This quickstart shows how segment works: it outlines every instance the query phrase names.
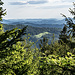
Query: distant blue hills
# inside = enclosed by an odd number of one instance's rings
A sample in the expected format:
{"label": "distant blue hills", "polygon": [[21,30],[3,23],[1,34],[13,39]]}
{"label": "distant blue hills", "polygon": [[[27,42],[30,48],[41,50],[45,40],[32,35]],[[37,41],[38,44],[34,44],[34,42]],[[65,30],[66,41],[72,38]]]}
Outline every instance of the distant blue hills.
{"label": "distant blue hills", "polygon": [[4,27],[4,31],[9,30],[10,30],[17,27],[17,28],[21,29],[25,26],[23,25],[28,25],[27,29],[26,30],[27,34],[30,34],[31,36],[29,40],[33,42],[36,42],[38,39],[38,42],[36,44],[38,48],[40,46],[38,46],[40,42],[40,39],[43,39],[43,37],[47,37],[49,39],[49,43],[51,43],[52,37],[54,33],[55,35],[55,40],[58,40],[59,38],[60,31],[63,30],[60,28],[63,28],[65,22],[64,18],[63,20],[51,19],[7,19],[9,20],[3,19],[3,23],[2,21]]}
{"label": "distant blue hills", "polygon": [[2,21],[3,24],[14,25],[22,24],[23,25],[27,25],[35,27],[51,27],[62,28],[64,26],[65,22],[65,20],[64,19],[60,20],[56,19],[7,19],[9,20],[3,19],[3,23]]}

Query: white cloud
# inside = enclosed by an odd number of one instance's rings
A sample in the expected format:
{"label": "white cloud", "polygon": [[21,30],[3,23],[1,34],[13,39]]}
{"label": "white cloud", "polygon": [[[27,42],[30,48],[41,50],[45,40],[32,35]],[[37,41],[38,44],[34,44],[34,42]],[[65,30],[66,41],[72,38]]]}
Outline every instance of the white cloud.
{"label": "white cloud", "polygon": [[[7,12],[7,16],[6,14],[5,18],[11,18],[15,19],[13,18],[17,19],[16,18],[20,19],[23,18],[21,19],[26,18],[58,18],[63,17],[59,14],[62,13],[64,14],[67,15],[65,14],[69,15],[68,12],[68,7],[69,9],[72,5],[73,8],[72,2],[75,0],[3,0],[4,2],[4,8],[6,8]],[[11,5],[9,3],[10,1],[10,3],[14,2],[18,2],[17,6],[16,4],[14,5],[15,4]],[[28,2],[32,1],[31,2],[31,3]],[[44,2],[46,3],[41,3]]]}

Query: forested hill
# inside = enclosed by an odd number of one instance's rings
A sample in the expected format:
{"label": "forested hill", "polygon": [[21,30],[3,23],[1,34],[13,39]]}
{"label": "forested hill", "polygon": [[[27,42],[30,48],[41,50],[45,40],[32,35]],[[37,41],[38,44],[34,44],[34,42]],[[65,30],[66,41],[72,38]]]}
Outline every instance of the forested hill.
{"label": "forested hill", "polygon": [[[32,35],[38,35],[40,33],[49,32],[50,33],[59,34],[61,30],[61,28],[54,28],[50,27],[52,28],[46,27],[36,27],[28,26],[26,30],[28,34],[29,33]],[[17,28],[21,29],[26,26],[24,25],[20,25],[22,24],[16,25],[9,25],[5,24],[3,25],[4,27],[4,31],[9,30],[10,30],[17,27]]]}
{"label": "forested hill", "polygon": [[[59,37],[59,33],[60,35],[61,28],[56,28],[42,27],[36,27],[28,26],[26,30],[26,33],[31,35],[30,40],[32,40],[34,43],[35,41],[36,43],[37,39],[39,44],[39,40],[42,39],[44,38],[42,37],[47,37],[49,40],[50,43],[53,35],[54,33],[55,35],[55,39],[56,41]],[[16,25],[9,25],[5,24],[3,25],[4,27],[4,31],[9,30],[10,30],[17,27],[17,28],[21,29],[26,25],[20,25],[22,24]]]}

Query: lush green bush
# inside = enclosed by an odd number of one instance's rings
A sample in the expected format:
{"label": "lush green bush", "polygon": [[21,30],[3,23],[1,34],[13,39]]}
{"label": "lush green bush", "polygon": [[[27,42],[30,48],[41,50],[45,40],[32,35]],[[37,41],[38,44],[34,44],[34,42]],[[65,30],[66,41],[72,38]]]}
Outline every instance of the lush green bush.
{"label": "lush green bush", "polygon": [[71,54],[73,53],[68,52],[66,53],[68,54],[63,57],[58,56],[54,55],[48,55],[48,57],[39,57],[40,61],[39,63],[40,65],[39,67],[38,65],[39,73],[38,75],[74,75],[75,73],[75,55]]}
{"label": "lush green bush", "polygon": [[[0,35],[0,75],[75,75],[75,48],[73,48],[69,47],[66,43],[62,42],[63,43],[54,42],[54,36],[53,35],[53,40],[52,40],[53,42],[50,44],[48,44],[48,39],[46,38],[42,39],[44,40],[39,40],[41,41],[40,45],[40,49],[39,49],[35,46],[36,47],[32,47],[34,43],[33,43],[28,40],[29,38],[29,37],[27,34],[23,40],[21,37],[21,35],[25,33],[26,27],[22,29],[15,29],[17,28],[7,31],[3,32],[3,26],[4,25],[0,24],[0,32],[1,30]],[[2,20],[2,13],[4,16],[2,7],[0,9],[1,11],[0,20]],[[0,1],[0,5],[4,4],[3,3],[2,1],[1,3],[1,0]]]}

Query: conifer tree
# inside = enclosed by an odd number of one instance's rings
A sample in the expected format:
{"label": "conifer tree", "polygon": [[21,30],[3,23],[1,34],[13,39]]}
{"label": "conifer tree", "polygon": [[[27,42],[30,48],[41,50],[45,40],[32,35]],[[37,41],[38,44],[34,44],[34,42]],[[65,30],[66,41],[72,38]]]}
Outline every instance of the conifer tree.
{"label": "conifer tree", "polygon": [[[3,32],[3,24],[0,23],[0,75],[22,75],[28,73],[26,72],[29,66],[28,64],[27,66],[27,63],[30,64],[32,60],[31,61],[32,58],[30,49],[29,45],[30,47],[31,45],[26,43],[26,41],[25,41],[20,37],[25,34],[26,34],[26,30],[27,26],[26,26],[22,29],[15,28],[9,31],[8,30],[5,32]],[[2,21],[2,16],[4,16],[6,14],[5,9],[4,11],[2,7],[3,3],[1,0],[0,1],[0,21]],[[23,41],[25,42],[22,42]]]}
{"label": "conifer tree", "polygon": [[[38,71],[39,62],[38,57],[40,56],[39,49],[37,48],[31,49],[31,46],[34,44],[31,42],[32,43],[28,42],[27,41],[29,37],[27,39],[26,36],[24,40],[20,37],[25,34],[26,34],[26,30],[27,26],[26,26],[22,29],[15,28],[13,29],[8,31],[8,30],[4,32],[0,32],[1,33],[0,36],[0,75],[32,75],[30,74],[36,75],[38,74],[39,75],[39,69]],[[2,21],[2,15],[3,15],[6,13],[2,14],[4,13],[2,12],[0,20],[1,19]],[[3,30],[3,24],[0,25],[2,27],[1,30]],[[4,3],[0,0],[1,5]],[[3,10],[2,8],[1,10]]]}
{"label": "conifer tree", "polygon": [[[6,14],[5,9],[4,11],[2,7],[1,7],[3,4],[4,3],[0,0],[0,21],[2,21],[2,16],[3,16]],[[3,26],[0,22],[0,36],[3,32]]]}
{"label": "conifer tree", "polygon": [[[9,31],[7,30],[5,33],[3,30],[3,24],[0,23],[0,56],[4,57],[3,56],[4,51],[2,50],[4,50],[8,47],[11,47],[14,43],[15,45],[18,41],[22,41],[22,40],[21,36],[25,34],[26,34],[26,30],[27,26],[26,26],[22,29],[15,28]],[[2,21],[2,16],[4,16],[6,14],[5,9],[4,11],[2,7],[3,3],[1,0],[0,1],[0,21]],[[2,54],[2,52],[3,52],[3,53]]]}
{"label": "conifer tree", "polygon": [[[66,24],[61,32],[61,34],[59,35],[59,39],[60,39],[66,43],[71,42],[72,43],[73,42],[73,45],[75,43],[75,40],[72,40],[72,39],[75,39],[75,3],[73,2],[73,6],[74,6],[74,8],[73,9],[70,8],[69,11],[74,16],[71,18],[70,17],[67,17],[65,15],[61,14],[63,17],[65,17]],[[71,39],[71,38],[73,38]]]}

